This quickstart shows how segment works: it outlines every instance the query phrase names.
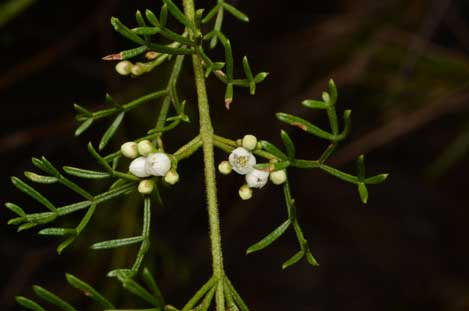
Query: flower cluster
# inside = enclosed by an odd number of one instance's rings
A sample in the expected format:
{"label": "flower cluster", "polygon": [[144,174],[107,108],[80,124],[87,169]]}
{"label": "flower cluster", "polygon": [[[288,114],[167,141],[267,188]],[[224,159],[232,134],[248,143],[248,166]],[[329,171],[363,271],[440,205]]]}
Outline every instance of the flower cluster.
{"label": "flower cluster", "polygon": [[[179,181],[179,176],[176,170],[172,166],[171,158],[165,153],[159,152],[153,144],[148,140],[144,140],[137,143],[133,142],[126,142],[121,147],[121,152],[125,157],[133,159],[129,166],[129,172],[134,175],[141,178],[146,178],[152,176],[164,176],[164,181],[169,184],[173,185]],[[152,192],[154,188],[154,181],[151,179],[145,179],[140,182],[138,189],[141,194],[148,194]]]}
{"label": "flower cluster", "polygon": [[282,170],[271,172],[267,170],[262,170],[254,168],[256,164],[256,158],[253,153],[254,150],[258,148],[257,138],[252,135],[245,135],[240,142],[241,146],[233,150],[229,156],[228,161],[223,161],[218,165],[219,172],[225,175],[229,174],[233,170],[237,173],[245,176],[246,183],[239,189],[239,196],[244,200],[249,200],[252,196],[252,188],[262,188],[267,184],[269,177],[272,182],[277,185],[284,183],[286,180],[286,174],[285,170]]}

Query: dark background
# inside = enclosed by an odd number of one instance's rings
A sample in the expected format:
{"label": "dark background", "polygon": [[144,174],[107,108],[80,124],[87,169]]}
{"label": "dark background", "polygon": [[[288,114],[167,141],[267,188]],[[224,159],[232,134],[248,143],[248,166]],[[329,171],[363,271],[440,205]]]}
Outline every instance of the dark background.
{"label": "dark background", "polygon": [[[290,171],[301,222],[312,250],[321,265],[315,269],[303,261],[283,272],[280,264],[298,250],[291,231],[265,251],[245,256],[245,249],[281,223],[287,217],[280,190],[271,184],[255,194],[252,200],[242,203],[236,193],[243,180],[238,176],[219,176],[220,205],[226,269],[252,310],[469,310],[469,233],[467,203],[469,92],[469,5],[467,1],[431,0],[253,1],[232,1],[252,19],[248,25],[226,16],[223,30],[231,39],[240,72],[242,55],[248,55],[254,71],[270,71],[268,79],[258,87],[257,96],[251,97],[245,89],[237,90],[230,112],[223,105],[223,85],[213,78],[208,83],[215,131],[234,140],[249,132],[280,145],[279,129],[288,129],[303,158],[316,159],[326,144],[294,128],[286,128],[275,119],[275,111],[294,113],[324,127],[327,116],[301,107],[302,98],[318,99],[331,76],[339,87],[339,109],[353,109],[351,136],[331,159],[330,164],[354,173],[354,158],[365,152],[369,174],[392,173],[387,183],[369,187],[370,197],[368,205],[361,204],[355,187],[318,171]],[[94,109],[102,107],[106,91],[122,103],[162,87],[170,66],[164,65],[145,76],[132,79],[117,76],[113,64],[100,61],[104,55],[133,47],[112,30],[108,19],[115,15],[132,26],[135,9],[158,8],[156,1],[39,1],[0,29],[0,114],[1,200],[16,202],[33,210],[40,208],[9,184],[9,175],[21,176],[24,170],[33,170],[30,157],[44,155],[56,164],[97,168],[85,145],[90,140],[96,141],[108,124],[105,120],[75,140],[72,102]],[[0,215],[0,309],[16,311],[13,297],[20,294],[32,297],[31,284],[41,284],[88,311],[87,300],[65,284],[64,272],[74,273],[129,309],[135,306],[114,280],[103,277],[110,268],[127,266],[132,260],[136,249],[97,252],[87,249],[94,242],[136,234],[139,230],[141,210],[138,195],[101,207],[84,235],[60,257],[54,252],[59,239],[37,236],[34,230],[17,234],[15,228],[5,224],[12,214],[3,208]],[[200,152],[180,165],[181,182],[174,187],[162,189],[165,205],[154,209],[152,250],[146,264],[153,270],[169,302],[180,307],[210,274],[210,265]],[[188,141],[197,130],[194,92],[188,62],[179,84],[194,123],[182,125],[165,138],[170,151]],[[107,151],[115,150],[122,142],[141,136],[152,123],[158,106],[148,105],[131,114]],[[60,187],[41,187],[56,202],[65,204],[75,199]],[[80,219],[73,215],[57,223],[72,226]],[[86,183],[96,193],[104,188],[101,183]],[[208,8],[215,1],[197,1],[198,6]],[[217,152],[218,162],[227,156]]]}

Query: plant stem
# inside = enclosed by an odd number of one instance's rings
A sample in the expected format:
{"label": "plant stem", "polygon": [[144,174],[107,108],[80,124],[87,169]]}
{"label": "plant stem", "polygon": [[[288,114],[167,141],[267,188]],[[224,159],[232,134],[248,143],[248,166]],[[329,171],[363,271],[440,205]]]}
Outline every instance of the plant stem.
{"label": "plant stem", "polygon": [[[204,164],[207,204],[209,219],[212,260],[213,269],[213,273],[219,284],[223,284],[224,275],[219,216],[217,202],[217,195],[214,156],[213,134],[209,106],[206,89],[203,67],[199,56],[194,54],[192,57],[198,101],[200,132],[204,157]],[[190,21],[194,22],[195,15],[194,0],[183,0],[184,10],[186,15]],[[225,311],[223,286],[218,286],[216,296],[216,311]]]}

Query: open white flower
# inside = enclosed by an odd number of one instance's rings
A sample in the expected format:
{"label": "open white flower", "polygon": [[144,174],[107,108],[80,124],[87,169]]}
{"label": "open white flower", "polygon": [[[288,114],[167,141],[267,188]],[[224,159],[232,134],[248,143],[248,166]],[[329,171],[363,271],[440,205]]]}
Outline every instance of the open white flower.
{"label": "open white flower", "polygon": [[144,157],[138,157],[131,162],[129,168],[130,173],[131,173],[136,176],[142,178],[150,176],[150,174],[147,170],[146,163],[146,158]]}
{"label": "open white flower", "polygon": [[164,153],[153,153],[148,155],[146,159],[146,169],[149,174],[156,176],[165,176],[168,171],[170,170],[171,166],[171,162],[169,156]]}
{"label": "open white flower", "polygon": [[247,174],[253,170],[253,167],[256,163],[256,158],[251,152],[246,149],[242,147],[239,147],[233,150],[229,156],[229,161],[234,171],[239,174],[243,175]]}
{"label": "open white flower", "polygon": [[247,185],[251,188],[261,188],[265,186],[266,185],[269,178],[269,172],[268,172],[261,170],[255,169],[246,175],[246,181]]}

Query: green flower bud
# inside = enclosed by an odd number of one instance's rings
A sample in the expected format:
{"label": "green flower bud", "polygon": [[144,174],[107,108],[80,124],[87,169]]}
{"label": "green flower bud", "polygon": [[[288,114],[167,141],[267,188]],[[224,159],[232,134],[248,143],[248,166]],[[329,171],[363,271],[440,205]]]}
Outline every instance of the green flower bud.
{"label": "green flower bud", "polygon": [[141,140],[137,145],[137,149],[139,154],[143,156],[147,156],[151,153],[155,151],[155,148],[153,144],[148,140]]}
{"label": "green flower bud", "polygon": [[253,150],[256,148],[257,144],[257,138],[253,135],[247,134],[249,135],[245,135],[242,140],[242,147],[243,147],[249,150]]}
{"label": "green flower bud", "polygon": [[137,157],[138,155],[138,151],[137,144],[134,142],[127,142],[121,145],[121,151],[122,153],[125,157],[133,159]]}
{"label": "green flower bud", "polygon": [[155,184],[153,180],[149,179],[144,179],[146,180],[141,180],[138,186],[138,191],[142,194],[150,194],[153,190],[155,186]]}
{"label": "green flower bud", "polygon": [[284,183],[285,182],[287,178],[286,171],[284,170],[279,170],[270,173],[270,179],[275,185],[279,185]]}
{"label": "green flower bud", "polygon": [[172,185],[176,184],[179,180],[179,175],[176,170],[172,169],[168,171],[164,177],[164,181],[169,184]]}
{"label": "green flower bud", "polygon": [[248,199],[252,198],[252,189],[247,186],[249,185],[244,185],[242,186],[241,186],[238,192],[239,195],[242,200],[250,200]]}
{"label": "green flower bud", "polygon": [[146,72],[146,69],[144,64],[142,63],[137,63],[133,65],[132,64],[131,71],[132,75],[137,76],[139,76]]}
{"label": "green flower bud", "polygon": [[133,64],[129,61],[125,60],[118,62],[115,67],[116,72],[120,74],[125,76],[130,74],[132,69]]}
{"label": "green flower bud", "polygon": [[232,170],[232,168],[231,164],[227,161],[223,161],[218,165],[218,169],[221,174],[226,175],[230,174]]}

